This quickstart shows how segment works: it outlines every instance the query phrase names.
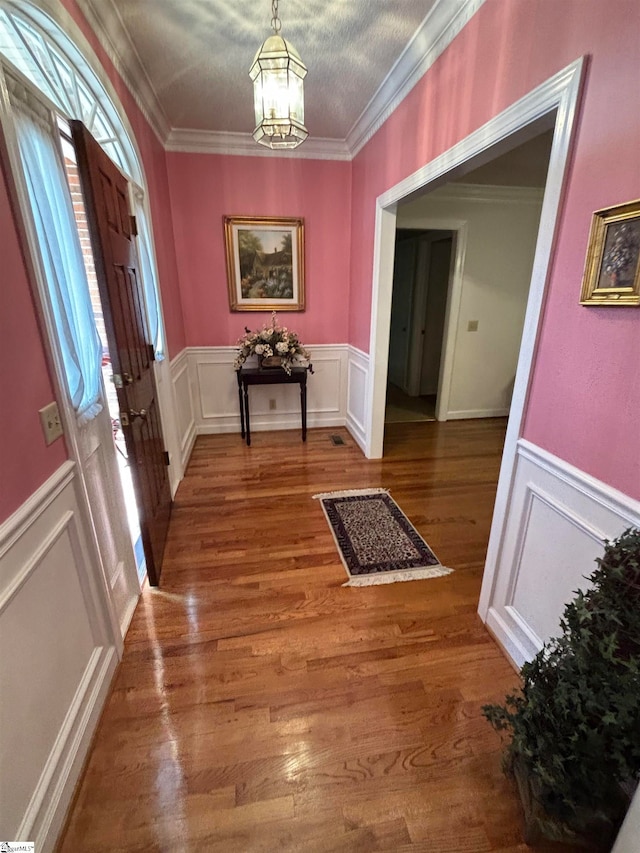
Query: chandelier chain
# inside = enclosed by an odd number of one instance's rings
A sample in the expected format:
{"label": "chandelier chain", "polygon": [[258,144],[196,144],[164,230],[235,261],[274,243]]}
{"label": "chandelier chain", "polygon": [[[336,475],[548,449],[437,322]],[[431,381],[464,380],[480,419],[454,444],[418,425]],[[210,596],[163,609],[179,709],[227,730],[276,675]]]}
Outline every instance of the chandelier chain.
{"label": "chandelier chain", "polygon": [[281,27],[281,22],[278,16],[278,4],[279,0],[272,0],[272,13],[271,26],[273,30],[276,35],[280,33]]}

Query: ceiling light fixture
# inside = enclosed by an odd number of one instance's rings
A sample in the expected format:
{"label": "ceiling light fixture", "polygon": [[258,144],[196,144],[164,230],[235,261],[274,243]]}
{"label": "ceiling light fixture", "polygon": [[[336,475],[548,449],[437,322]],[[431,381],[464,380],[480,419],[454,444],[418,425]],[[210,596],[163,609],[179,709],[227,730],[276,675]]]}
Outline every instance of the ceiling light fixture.
{"label": "ceiling light fixture", "polygon": [[295,48],[280,35],[281,23],[278,14],[278,0],[272,0],[272,17],[271,24],[274,34],[268,37],[257,52],[249,73],[254,85],[254,104],[256,124],[253,136],[256,142],[272,149],[294,149],[307,138],[308,132],[304,124],[304,99],[303,82],[307,69]]}

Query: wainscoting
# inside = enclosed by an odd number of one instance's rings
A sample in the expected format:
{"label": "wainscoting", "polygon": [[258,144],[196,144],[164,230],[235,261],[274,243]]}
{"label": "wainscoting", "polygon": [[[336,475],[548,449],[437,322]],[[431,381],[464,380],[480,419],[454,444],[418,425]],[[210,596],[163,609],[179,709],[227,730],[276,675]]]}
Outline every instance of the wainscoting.
{"label": "wainscoting", "polygon": [[2,737],[0,743],[0,838],[33,841],[41,853],[52,850],[73,792],[118,659],[117,618],[107,610],[105,582],[99,580],[96,556],[84,535],[85,524],[75,492],[74,462],[67,462],[0,527],[0,680],[2,687]]}
{"label": "wainscoting", "polygon": [[496,566],[486,567],[479,614],[517,666],[533,657],[548,638],[559,634],[559,622],[565,603],[572,599],[574,590],[587,585],[584,578],[594,570],[596,557],[601,556],[604,541],[615,537],[630,526],[640,526],[640,503],[619,492],[522,438],[518,443],[511,497],[504,521]]}
{"label": "wainscoting", "polygon": [[[193,347],[183,350],[171,363],[171,372],[182,477],[197,434],[241,432],[237,383],[233,365],[236,347]],[[365,396],[368,366],[368,355],[346,344],[310,345],[314,372],[308,384],[308,427],[347,426],[360,447],[364,449]],[[252,388],[250,392],[251,431],[298,429],[300,425],[300,408],[298,386],[267,386],[262,388]]]}

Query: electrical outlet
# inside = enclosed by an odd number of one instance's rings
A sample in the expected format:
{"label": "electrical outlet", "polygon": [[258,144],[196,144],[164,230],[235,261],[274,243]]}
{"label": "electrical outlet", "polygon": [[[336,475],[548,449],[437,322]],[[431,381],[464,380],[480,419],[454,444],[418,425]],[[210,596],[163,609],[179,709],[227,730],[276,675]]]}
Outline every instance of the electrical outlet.
{"label": "electrical outlet", "polygon": [[468,331],[470,332],[474,332],[478,330],[478,324],[479,326],[478,320],[471,320],[469,321],[468,322]]}
{"label": "electrical outlet", "polygon": [[276,399],[269,399],[269,410],[276,410]]}
{"label": "electrical outlet", "polygon": [[63,435],[63,430],[61,422],[57,403],[55,401],[39,410],[40,417],[46,444],[49,445],[54,441]]}

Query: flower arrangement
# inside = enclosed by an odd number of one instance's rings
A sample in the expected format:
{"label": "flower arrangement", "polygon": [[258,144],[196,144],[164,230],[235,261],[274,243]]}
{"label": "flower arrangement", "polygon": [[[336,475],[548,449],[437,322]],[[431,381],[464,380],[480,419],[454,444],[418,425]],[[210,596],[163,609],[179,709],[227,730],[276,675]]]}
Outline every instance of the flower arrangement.
{"label": "flower arrangement", "polygon": [[308,367],[313,372],[310,362],[310,353],[300,342],[297,334],[286,327],[278,326],[276,311],[272,311],[271,325],[264,324],[262,329],[254,332],[245,326],[245,334],[238,341],[239,349],[233,364],[236,372],[250,356],[256,355],[260,360],[275,356],[281,358],[281,366],[289,376],[294,365]]}

